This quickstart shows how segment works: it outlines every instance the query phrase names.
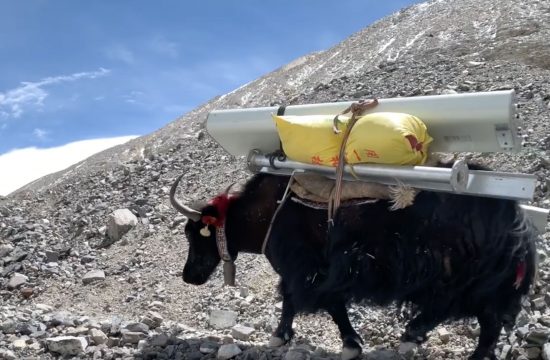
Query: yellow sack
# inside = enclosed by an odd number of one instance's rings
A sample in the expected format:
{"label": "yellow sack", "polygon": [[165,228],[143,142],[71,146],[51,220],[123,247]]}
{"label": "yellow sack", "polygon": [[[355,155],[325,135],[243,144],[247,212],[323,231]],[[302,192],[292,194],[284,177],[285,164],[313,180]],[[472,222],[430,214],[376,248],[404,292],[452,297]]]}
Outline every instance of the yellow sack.
{"label": "yellow sack", "polygon": [[[425,163],[428,153],[428,146],[434,140],[429,136],[425,124],[418,118],[410,114],[387,112],[376,112],[359,117],[349,136],[345,151],[347,164],[372,163],[402,165],[420,165]],[[344,133],[350,117],[339,116],[341,133],[335,135],[332,129],[334,116],[330,115],[291,116],[281,116],[273,115],[282,144],[283,150],[289,159],[300,162],[336,167],[338,163],[338,156]]]}

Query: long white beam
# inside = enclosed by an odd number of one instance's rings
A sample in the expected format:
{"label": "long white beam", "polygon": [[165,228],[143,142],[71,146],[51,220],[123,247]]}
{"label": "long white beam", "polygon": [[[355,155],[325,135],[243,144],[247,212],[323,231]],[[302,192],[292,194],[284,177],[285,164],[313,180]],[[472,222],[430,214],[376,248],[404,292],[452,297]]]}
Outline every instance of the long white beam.
{"label": "long white beam", "polygon": [[[521,143],[517,133],[518,122],[516,118],[515,94],[513,90],[500,91],[381,99],[376,107],[366,112],[403,112],[417,116],[426,124],[429,133],[434,139],[429,151],[438,152],[503,152],[520,151]],[[216,110],[209,113],[206,122],[206,131],[227,151],[234,156],[246,156],[252,149],[258,149],[267,154],[279,148],[280,144],[276,127],[272,118],[272,113],[277,113],[278,106]],[[348,107],[352,102],[326,103],[287,106],[284,112],[288,115],[336,115]]]}

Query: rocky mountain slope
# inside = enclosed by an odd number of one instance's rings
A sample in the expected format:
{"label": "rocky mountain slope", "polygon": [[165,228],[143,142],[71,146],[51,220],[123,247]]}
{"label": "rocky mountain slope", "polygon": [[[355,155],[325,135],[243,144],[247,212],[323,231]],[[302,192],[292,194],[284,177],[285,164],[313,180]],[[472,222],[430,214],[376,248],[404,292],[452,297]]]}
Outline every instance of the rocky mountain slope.
{"label": "rocky mountain slope", "polygon": [[[264,347],[278,315],[277,278],[263,257],[246,254],[237,260],[237,289],[223,288],[220,270],[208,284],[198,287],[184,284],[180,276],[187,253],[183,230],[184,220],[169,205],[166,192],[177,175],[185,173],[180,196],[187,201],[208,199],[233,181],[244,181],[249,175],[242,160],[231,157],[209,138],[202,125],[208,112],[214,109],[352,100],[372,97],[388,97],[511,89],[518,93],[525,150],[516,155],[490,154],[458,154],[504,170],[537,174],[539,180],[533,204],[550,208],[550,2],[543,0],[438,0],[412,6],[375,23],[331,49],[305,56],[232,92],[215,98],[152,134],[108,150],[65,170],[31,183],[0,202],[0,358],[54,358],[63,354],[86,358],[166,358],[195,359],[226,358],[237,353],[236,359],[338,359],[340,346],[337,330],[326,314],[299,317],[296,322],[297,339],[288,346],[275,350]],[[498,347],[500,359],[548,359],[550,355],[549,263],[550,233],[543,234],[538,245],[541,259],[540,278],[525,306],[512,333],[502,334]],[[396,349],[403,324],[395,309],[379,309],[351,306],[351,320],[365,340],[365,359],[399,359]],[[473,349],[478,329],[474,321],[440,325],[419,353],[406,355],[420,359],[464,359]],[[137,218],[137,224],[116,243],[105,240],[110,213],[118,209],[129,209]],[[237,328],[218,326],[212,315],[218,315]]]}

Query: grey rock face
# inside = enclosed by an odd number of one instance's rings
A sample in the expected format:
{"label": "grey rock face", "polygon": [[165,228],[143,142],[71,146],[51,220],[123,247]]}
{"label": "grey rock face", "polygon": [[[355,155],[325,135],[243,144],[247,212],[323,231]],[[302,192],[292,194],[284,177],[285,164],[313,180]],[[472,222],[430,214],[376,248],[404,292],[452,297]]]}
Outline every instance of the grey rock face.
{"label": "grey rock face", "polygon": [[61,354],[62,355],[79,355],[84,353],[87,346],[88,345],[86,340],[84,337],[60,336],[61,337],[50,338],[46,339],[46,341],[49,351]]}
{"label": "grey rock face", "polygon": [[59,252],[58,251],[46,250],[46,261],[49,262],[56,262],[59,260],[60,256]]}
{"label": "grey rock face", "polygon": [[90,337],[94,343],[98,345],[105,344],[108,340],[108,338],[104,332],[98,329],[90,329],[89,333]]}
{"label": "grey rock face", "polygon": [[246,341],[250,340],[249,339],[251,334],[255,332],[255,329],[253,328],[237,324],[232,329],[231,335],[236,339]]}
{"label": "grey rock face", "polygon": [[168,343],[170,339],[168,335],[163,333],[153,336],[150,342],[151,346],[154,346],[165,347]]}
{"label": "grey rock face", "polygon": [[212,354],[219,350],[219,346],[217,343],[210,341],[206,341],[200,345],[199,350],[202,354]]}
{"label": "grey rock face", "polygon": [[1,259],[7,256],[13,251],[14,247],[10,244],[4,244],[0,245],[0,259]]}
{"label": "grey rock face", "polygon": [[107,234],[111,241],[115,242],[121,239],[123,235],[127,233],[132,228],[137,225],[138,221],[137,217],[128,209],[118,209],[112,213],[109,217],[107,225]]}
{"label": "grey rock face", "polygon": [[153,329],[158,327],[162,324],[163,320],[163,317],[158,313],[154,311],[148,311],[146,315],[142,317],[141,322],[145,324],[150,328]]}
{"label": "grey rock face", "polygon": [[8,283],[8,288],[13,289],[14,289],[24,284],[28,281],[28,277],[23,274],[18,273],[14,273],[10,279]]}
{"label": "grey rock face", "polygon": [[146,339],[147,335],[141,332],[135,332],[125,331],[123,332],[122,333],[122,339],[124,343],[134,344],[138,344],[140,340]]}
{"label": "grey rock face", "polygon": [[306,351],[299,349],[290,349],[283,357],[284,360],[307,360],[311,358],[311,356],[308,351]]}
{"label": "grey rock face", "polygon": [[209,324],[214,327],[219,329],[230,328],[236,325],[236,322],[238,314],[232,311],[218,310],[213,310],[210,315]]}
{"label": "grey rock face", "polygon": [[2,348],[0,348],[0,359],[11,360],[16,360],[17,358],[14,352],[10,350]]}
{"label": "grey rock face", "polygon": [[138,332],[147,333],[149,330],[149,326],[143,323],[131,323],[127,325],[126,324],[125,329],[131,332]]}
{"label": "grey rock face", "polygon": [[417,352],[418,348],[418,345],[414,343],[410,342],[409,342],[400,343],[398,350],[398,353],[404,357],[406,359],[412,359]]}
{"label": "grey rock face", "polygon": [[542,346],[544,344],[549,340],[550,336],[550,329],[546,328],[543,328],[539,329],[535,329],[530,332],[529,333],[526,337],[527,342]]}
{"label": "grey rock face", "polygon": [[232,358],[240,354],[243,351],[235,344],[225,344],[227,345],[222,345],[219,349],[217,355],[217,359],[222,360],[227,360]]}
{"label": "grey rock face", "polygon": [[82,281],[85,285],[91,283],[95,281],[100,281],[105,280],[105,274],[103,270],[94,270],[87,273],[83,276]]}

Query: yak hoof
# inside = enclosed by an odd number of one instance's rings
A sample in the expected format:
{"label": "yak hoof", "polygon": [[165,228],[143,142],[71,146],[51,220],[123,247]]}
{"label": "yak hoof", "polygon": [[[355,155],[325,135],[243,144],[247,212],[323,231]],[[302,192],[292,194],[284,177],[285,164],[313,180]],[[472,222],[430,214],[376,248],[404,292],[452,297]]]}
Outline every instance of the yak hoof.
{"label": "yak hoof", "polygon": [[341,360],[349,360],[357,358],[361,353],[361,348],[351,347],[343,347],[342,350],[341,356]]}
{"label": "yak hoof", "polygon": [[269,341],[268,346],[271,347],[279,347],[285,344],[285,341],[281,338],[280,337],[272,336]]}
{"label": "yak hoof", "polygon": [[413,342],[401,342],[398,349],[398,353],[406,359],[412,359],[416,353],[419,345]]}

